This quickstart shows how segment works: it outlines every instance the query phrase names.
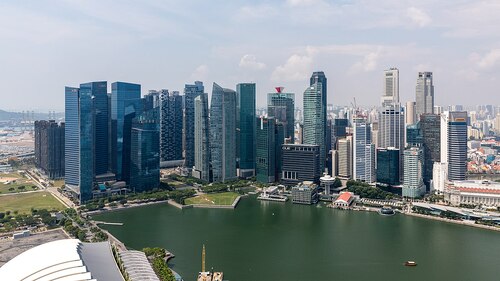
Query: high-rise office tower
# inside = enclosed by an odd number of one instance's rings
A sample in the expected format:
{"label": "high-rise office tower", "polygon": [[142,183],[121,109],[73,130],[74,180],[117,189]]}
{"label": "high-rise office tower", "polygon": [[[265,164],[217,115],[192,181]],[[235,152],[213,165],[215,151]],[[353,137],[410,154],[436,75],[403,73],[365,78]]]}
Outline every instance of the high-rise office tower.
{"label": "high-rise office tower", "polygon": [[132,119],[131,130],[131,141],[130,188],[137,192],[147,191],[158,187],[160,182],[160,115],[159,108],[154,108],[144,112]]}
{"label": "high-rise office tower", "polygon": [[329,147],[324,147],[331,141],[327,138],[332,137],[326,133],[328,129],[327,122],[327,98],[328,94],[327,87],[327,79],[323,71],[315,71],[311,76],[310,80],[310,84],[311,88],[314,84],[321,84],[321,93],[322,99],[321,103],[323,120],[323,127],[324,127],[323,131],[324,139],[323,143],[324,151],[324,160],[320,160],[321,171],[323,174],[324,167],[324,163],[326,159],[326,155],[331,148]]}
{"label": "high-rise office tower", "polygon": [[92,92],[87,90],[80,92],[79,88],[66,87],[65,90],[65,180],[65,186],[75,192],[79,197],[80,202],[84,202],[92,199],[92,191],[94,184],[94,177],[95,173],[94,164],[95,153],[94,140],[94,126],[93,103]]}
{"label": "high-rise office tower", "polygon": [[304,113],[304,118],[303,141],[304,144],[319,145],[320,149],[320,172],[324,171],[326,157],[325,136],[325,130],[326,128],[325,123],[326,119],[324,115],[326,112],[326,104],[323,104],[324,96],[323,98],[324,92],[322,89],[323,84],[318,82],[307,88],[303,95]]}
{"label": "high-rise office tower", "polygon": [[375,168],[375,146],[371,142],[371,126],[367,123],[365,119],[360,118],[355,120],[353,124],[353,178],[356,180],[363,181],[368,183],[372,183],[376,181]]}
{"label": "high-rise office tower", "polygon": [[400,153],[398,149],[390,147],[388,148],[381,148],[377,149],[377,169],[376,167],[377,182],[390,185],[398,185],[400,177],[399,173],[400,159]]}
{"label": "high-rise office tower", "polygon": [[195,98],[204,92],[204,88],[203,83],[199,81],[195,81],[194,84],[186,84],[184,90],[184,138],[185,160],[185,167],[191,169],[194,164],[194,153],[195,149],[194,144],[194,120],[195,116],[194,109],[194,102]]}
{"label": "high-rise office tower", "polygon": [[422,196],[425,192],[425,185],[423,181],[423,176],[424,154],[422,148],[418,147],[412,147],[404,150],[404,179],[402,193],[403,196],[406,197],[414,198]]}
{"label": "high-rise office tower", "polygon": [[449,112],[448,127],[448,159],[447,157],[448,165],[448,179],[452,181],[457,180],[466,180],[467,162],[467,112],[462,111],[453,112]]}
{"label": "high-rise office tower", "polygon": [[255,121],[256,117],[256,83],[241,83],[236,85],[237,101],[237,113],[236,117],[237,121],[237,159],[239,159],[239,176],[245,178],[253,176],[255,172],[256,158],[255,152],[256,148],[256,125]]}
{"label": "high-rise office tower", "polygon": [[379,147],[385,148],[390,147],[394,147],[398,149],[404,149],[405,145],[405,121],[404,114],[403,110],[399,104],[394,104],[386,106],[380,114],[379,119]]}
{"label": "high-rise office tower", "polygon": [[111,141],[112,155],[112,170],[115,174],[117,179],[129,182],[130,178],[130,171],[131,139],[132,119],[139,115],[142,112],[143,106],[141,98],[141,87],[139,84],[135,84],[122,82],[112,83],[111,104],[111,118],[112,136]]}
{"label": "high-rise office tower", "polygon": [[276,87],[276,93],[268,93],[267,108],[269,117],[274,117],[278,123],[282,123],[285,128],[285,138],[290,138],[293,144],[295,138],[294,135],[295,123],[294,110],[294,99],[295,95],[292,93],[283,93],[283,87]]}
{"label": "high-rise office tower", "polygon": [[420,115],[426,113],[433,113],[434,105],[434,95],[433,76],[432,72],[419,72],[418,75],[416,87],[416,103],[415,110],[417,120],[420,120]]}
{"label": "high-rise office tower", "polygon": [[430,190],[430,181],[432,180],[433,172],[433,167],[435,162],[441,162],[441,149],[440,145],[441,135],[441,117],[436,114],[422,114],[419,123],[422,136],[422,141],[424,152],[424,171],[423,175],[424,179],[424,182]]}
{"label": "high-rise office tower", "polygon": [[[91,113],[93,122],[92,126],[93,132],[93,147],[95,155],[94,164],[95,175],[98,176],[102,174],[106,174],[110,169],[109,164],[109,121],[108,106],[107,83],[108,82],[103,81],[99,82],[93,82],[82,84],[81,83],[79,92],[81,97],[84,95],[90,95],[91,99]],[[87,139],[90,135],[86,135]]]}
{"label": "high-rise office tower", "polygon": [[256,133],[256,177],[257,181],[264,183],[271,183],[276,181],[275,175],[276,153],[275,149],[276,149],[275,139],[276,135],[276,123],[273,117],[266,118],[262,117],[256,119],[257,130]]}
{"label": "high-rise office tower", "polygon": [[399,70],[396,68],[391,68],[384,71],[383,96],[382,94],[381,102],[383,107],[390,105],[394,103],[399,103]]}
{"label": "high-rise office tower", "polygon": [[209,121],[208,98],[208,94],[203,93],[194,99],[195,116],[194,114],[194,133],[195,137],[194,142],[195,154],[194,152],[195,159],[194,163],[193,176],[207,182],[210,182],[210,146]]}
{"label": "high-rise office tower", "polygon": [[64,177],[64,162],[65,126],[64,122],[59,124],[52,120],[47,121],[43,120],[39,120],[34,122],[35,156],[35,166],[44,172],[49,179],[58,179]]}
{"label": "high-rise office tower", "polygon": [[143,100],[143,111],[147,111],[154,108],[159,108],[160,106],[161,101],[160,100],[160,92],[155,90],[149,90],[148,94],[146,94],[142,100]]}
{"label": "high-rise office tower", "polygon": [[236,169],[236,92],[232,90],[223,88],[214,83],[213,86],[210,109],[210,136],[211,156],[213,176],[213,181],[216,182],[231,180],[237,178]]}
{"label": "high-rise office tower", "polygon": [[379,136],[378,143],[379,147],[384,148],[393,147],[399,150],[400,156],[400,162],[399,174],[401,178],[403,174],[402,153],[405,147],[405,119],[404,112],[401,106],[397,103],[393,103],[386,106],[380,114],[379,121]]}
{"label": "high-rise office tower", "polygon": [[445,111],[440,115],[441,119],[441,123],[440,128],[441,126],[440,133],[440,137],[441,141],[440,142],[441,156],[440,158],[442,163],[448,163],[448,129],[449,111]]}
{"label": "high-rise office tower", "polygon": [[420,125],[420,121],[415,124],[409,125],[406,128],[406,142],[407,146],[415,147],[419,147],[423,145],[423,140],[422,133]]}
{"label": "high-rise office tower", "polygon": [[339,139],[338,138],[337,145],[338,168],[338,176],[342,178],[350,179],[352,176],[352,136],[347,136]]}
{"label": "high-rise office tower", "polygon": [[346,136],[347,132],[346,128],[348,127],[348,119],[342,118],[337,118],[333,120],[333,123],[331,137],[332,148],[337,150],[337,140]]}
{"label": "high-rise office tower", "polygon": [[415,102],[411,101],[409,101],[406,103],[405,112],[406,116],[405,121],[406,119],[406,125],[410,125],[415,124],[417,119],[415,111]]}
{"label": "high-rise office tower", "polygon": [[170,92],[167,90],[161,90],[160,95],[161,106],[160,115],[161,123],[160,128],[160,158],[162,162],[178,160],[182,160],[183,124],[183,103],[182,98],[177,91]]}
{"label": "high-rise office tower", "polygon": [[319,164],[320,160],[320,150],[318,145],[298,144],[282,144],[282,170],[281,183],[287,185],[294,185],[304,181],[310,181],[318,183],[321,176]]}

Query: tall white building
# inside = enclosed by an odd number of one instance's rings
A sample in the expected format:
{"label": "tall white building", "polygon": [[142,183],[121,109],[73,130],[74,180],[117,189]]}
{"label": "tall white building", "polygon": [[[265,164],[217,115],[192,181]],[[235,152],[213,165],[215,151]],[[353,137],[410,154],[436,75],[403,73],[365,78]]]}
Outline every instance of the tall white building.
{"label": "tall white building", "polygon": [[371,143],[371,126],[364,120],[360,119],[356,119],[353,125],[353,179],[363,181],[369,183],[373,183],[376,181],[375,164],[375,157],[376,157],[374,144]]}
{"label": "tall white building", "polygon": [[382,106],[386,106],[395,103],[399,103],[399,70],[396,68],[391,68],[384,71],[384,81],[383,94],[381,100]]}
{"label": "tall white building", "polygon": [[407,101],[409,102],[406,102],[405,113],[405,119],[406,125],[411,125],[416,123],[417,117],[416,119],[415,106],[415,102],[411,101]]}
{"label": "tall white building", "polygon": [[440,136],[441,156],[440,158],[442,163],[447,163],[448,161],[448,127],[449,111],[446,111],[441,114],[441,118],[440,131],[441,129]]}
{"label": "tall white building", "polygon": [[444,192],[445,188],[445,184],[447,180],[448,176],[448,167],[447,163],[438,162],[434,162],[433,167],[433,176],[431,188],[431,191],[441,194]]}
{"label": "tall white building", "polygon": [[412,147],[404,150],[404,179],[402,193],[403,196],[406,197],[414,198],[422,196],[425,192],[425,186],[423,178],[424,152],[422,148],[418,147]]}
{"label": "tall white building", "polygon": [[344,178],[351,178],[352,174],[352,136],[347,136],[338,140],[337,145],[337,150],[338,176]]}
{"label": "tall white building", "polygon": [[416,120],[420,120],[420,115],[426,113],[433,113],[434,107],[434,95],[433,76],[432,72],[419,72],[418,75],[416,87],[416,101],[415,106]]}

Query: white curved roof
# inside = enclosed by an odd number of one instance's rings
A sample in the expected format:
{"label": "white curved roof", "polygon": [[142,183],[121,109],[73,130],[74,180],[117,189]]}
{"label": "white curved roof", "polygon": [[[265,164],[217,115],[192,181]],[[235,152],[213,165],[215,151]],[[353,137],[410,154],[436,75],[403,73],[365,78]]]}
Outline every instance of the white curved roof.
{"label": "white curved roof", "polygon": [[[65,281],[95,281],[99,280],[95,276],[102,276],[103,272],[94,273],[91,269],[96,269],[96,271],[101,271],[100,267],[90,266],[86,262],[89,249],[92,250],[92,254],[99,257],[100,262],[109,263],[111,254],[112,263],[115,263],[109,249],[109,245],[106,241],[103,245],[108,247],[104,247],[96,248],[92,246],[100,243],[82,243],[76,239],[65,239],[47,243],[33,248],[17,256],[0,268],[0,280],[18,281],[48,281],[52,280]],[[108,268],[104,274],[111,276],[113,280],[123,280],[115,264],[115,268]]]}

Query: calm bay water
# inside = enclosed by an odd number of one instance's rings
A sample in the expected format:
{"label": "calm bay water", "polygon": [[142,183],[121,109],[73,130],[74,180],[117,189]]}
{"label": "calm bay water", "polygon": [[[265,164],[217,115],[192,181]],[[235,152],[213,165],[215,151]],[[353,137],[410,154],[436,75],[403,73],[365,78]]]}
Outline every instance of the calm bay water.
{"label": "calm bay water", "polygon": [[[234,281],[278,280],[297,281],[338,280],[500,280],[500,233],[486,230],[401,215],[386,217],[374,213],[334,210],[323,206],[304,206],[271,202],[261,202],[252,197],[242,199],[235,210],[213,209],[191,209],[181,210],[165,204],[136,208],[103,214],[94,217],[99,220],[111,222],[124,222],[123,226],[102,226],[131,248],[138,249],[145,247],[164,247],[177,256],[168,264],[187,281],[196,280],[197,273],[201,270],[201,245],[206,244],[206,260],[207,268],[223,271],[227,280]],[[418,267],[403,267],[405,260],[416,260]]]}

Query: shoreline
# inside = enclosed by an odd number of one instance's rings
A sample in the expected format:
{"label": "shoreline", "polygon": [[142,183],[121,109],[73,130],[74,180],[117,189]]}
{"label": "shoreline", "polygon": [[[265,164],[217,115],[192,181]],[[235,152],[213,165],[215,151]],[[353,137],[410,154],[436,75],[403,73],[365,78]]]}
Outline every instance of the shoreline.
{"label": "shoreline", "polygon": [[444,218],[433,216],[426,215],[415,213],[402,213],[402,214],[410,216],[416,217],[433,220],[438,221],[455,224],[466,226],[479,228],[487,230],[500,231],[500,227],[497,227],[479,224],[472,222],[470,223],[466,221],[459,220],[455,220]]}

